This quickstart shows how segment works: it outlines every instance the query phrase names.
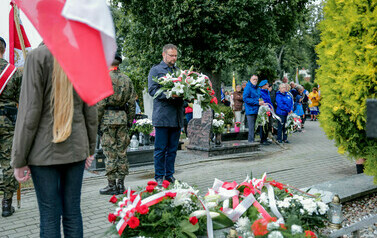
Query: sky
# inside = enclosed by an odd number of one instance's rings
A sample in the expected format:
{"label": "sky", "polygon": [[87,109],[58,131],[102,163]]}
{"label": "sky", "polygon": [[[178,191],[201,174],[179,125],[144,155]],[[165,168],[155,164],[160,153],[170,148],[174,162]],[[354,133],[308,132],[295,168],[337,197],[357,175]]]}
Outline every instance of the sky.
{"label": "sky", "polygon": [[[9,12],[11,8],[10,5],[10,0],[0,0],[0,36],[3,37],[8,43],[9,33]],[[33,49],[34,48],[38,46],[41,43],[42,39],[30,22],[22,12],[21,11],[20,17],[31,45]],[[6,51],[5,56],[6,60],[8,60],[8,54]]]}
{"label": "sky", "polygon": [[[0,36],[3,37],[8,43],[9,27],[9,12],[11,8],[10,4],[10,0],[0,0]],[[42,41],[42,38],[27,18],[21,11],[20,17],[32,48],[36,48]],[[5,59],[8,60],[8,52],[6,51],[5,55]],[[109,4],[109,0],[105,1]]]}

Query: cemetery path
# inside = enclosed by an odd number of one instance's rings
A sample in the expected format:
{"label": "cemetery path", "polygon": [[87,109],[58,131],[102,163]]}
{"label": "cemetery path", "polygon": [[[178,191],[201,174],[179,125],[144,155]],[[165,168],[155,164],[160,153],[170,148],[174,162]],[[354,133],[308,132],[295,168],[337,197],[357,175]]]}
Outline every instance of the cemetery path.
{"label": "cemetery path", "polygon": [[[187,152],[179,152],[176,163],[176,172],[175,177],[192,185],[197,185],[203,195],[207,188],[211,187],[215,178],[225,181],[231,181],[242,182],[251,172],[253,177],[260,178],[266,171],[268,176],[280,182],[289,184],[298,188],[305,187],[326,181],[346,177],[356,173],[355,164],[344,156],[338,154],[333,142],[327,139],[318,122],[307,121],[305,131],[301,133],[295,133],[289,137],[290,144],[284,145],[288,148],[284,151],[276,145],[265,146],[261,147],[261,151],[257,153],[247,153],[235,159],[232,155],[226,155],[206,161],[198,156],[194,156]],[[107,237],[103,234],[109,227],[107,216],[109,212],[113,212],[113,206],[108,201],[110,196],[99,195],[98,190],[106,185],[106,178],[102,175],[96,175],[86,172],[82,193],[82,209],[84,225],[84,237]],[[6,218],[0,217],[0,237],[39,237],[39,214],[34,190],[30,189],[22,192],[22,207],[15,212],[11,217]],[[153,166],[145,166],[131,169],[131,173],[126,179],[126,185],[135,188],[146,184],[146,182],[153,179]]]}

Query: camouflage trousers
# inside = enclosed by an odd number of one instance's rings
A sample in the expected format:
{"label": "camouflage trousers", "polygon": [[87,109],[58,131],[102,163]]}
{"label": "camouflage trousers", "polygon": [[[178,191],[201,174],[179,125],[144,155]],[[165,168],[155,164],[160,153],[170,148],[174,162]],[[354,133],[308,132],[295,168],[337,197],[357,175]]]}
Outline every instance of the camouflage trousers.
{"label": "camouflage trousers", "polygon": [[5,199],[9,199],[12,197],[13,193],[17,191],[18,187],[18,183],[15,178],[13,174],[13,169],[10,164],[11,160],[11,156],[12,144],[14,132],[14,128],[8,128],[0,127],[0,169],[1,173],[0,174],[0,191],[4,192]]}
{"label": "camouflage trousers", "polygon": [[101,143],[106,160],[105,164],[106,166],[106,175],[109,180],[122,179],[129,174],[129,165],[126,153],[127,148],[130,143],[130,138],[128,134],[128,130],[126,126],[105,125],[103,131]]}

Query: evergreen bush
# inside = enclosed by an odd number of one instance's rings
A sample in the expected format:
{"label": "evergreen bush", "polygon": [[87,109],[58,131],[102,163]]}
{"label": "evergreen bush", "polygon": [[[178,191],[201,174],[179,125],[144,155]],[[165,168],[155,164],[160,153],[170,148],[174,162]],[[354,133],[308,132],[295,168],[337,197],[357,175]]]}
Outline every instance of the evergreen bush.
{"label": "evergreen bush", "polygon": [[317,46],[318,60],[320,67],[317,72],[317,82],[321,87],[321,112],[320,119],[321,125],[330,139],[334,139],[340,153],[346,153],[351,159],[366,158],[365,173],[374,176],[374,181],[377,182],[377,140],[366,138],[366,98],[376,98],[377,86],[377,1],[359,0],[348,1],[340,0],[327,0],[324,7],[324,20],[320,23],[321,35],[321,43]]}

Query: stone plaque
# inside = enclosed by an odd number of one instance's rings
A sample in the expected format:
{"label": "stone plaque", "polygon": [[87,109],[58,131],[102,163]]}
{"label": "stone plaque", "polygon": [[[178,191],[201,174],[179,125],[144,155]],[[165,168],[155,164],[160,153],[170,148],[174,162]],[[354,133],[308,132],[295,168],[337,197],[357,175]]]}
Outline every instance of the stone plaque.
{"label": "stone plaque", "polygon": [[366,133],[367,137],[372,138],[377,138],[377,99],[367,99],[367,114]]}
{"label": "stone plaque", "polygon": [[148,116],[149,119],[152,119],[153,109],[153,98],[149,95],[147,87],[145,90],[144,88],[143,94],[144,110],[144,114]]}
{"label": "stone plaque", "polygon": [[189,147],[191,146],[196,147],[209,148],[210,144],[210,136],[213,117],[213,114],[211,109],[202,112],[202,118],[195,118],[191,119],[188,125],[188,129]]}

